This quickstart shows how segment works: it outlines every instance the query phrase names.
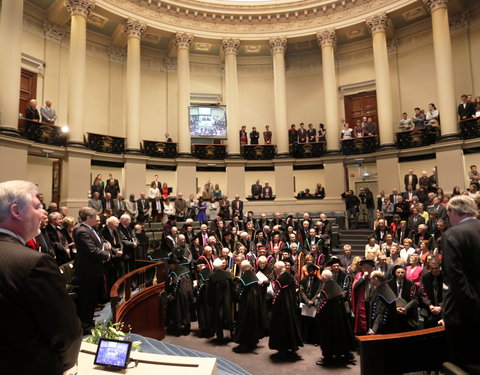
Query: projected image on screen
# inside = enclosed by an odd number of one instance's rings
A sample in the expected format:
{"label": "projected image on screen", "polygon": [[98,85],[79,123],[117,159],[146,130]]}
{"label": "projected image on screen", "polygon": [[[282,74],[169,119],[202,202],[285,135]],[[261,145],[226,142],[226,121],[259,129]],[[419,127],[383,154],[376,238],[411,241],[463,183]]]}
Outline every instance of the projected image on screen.
{"label": "projected image on screen", "polygon": [[227,129],[226,112],[225,107],[215,106],[192,106],[189,108],[190,128],[190,135],[193,137],[211,137],[226,138],[227,134]]}

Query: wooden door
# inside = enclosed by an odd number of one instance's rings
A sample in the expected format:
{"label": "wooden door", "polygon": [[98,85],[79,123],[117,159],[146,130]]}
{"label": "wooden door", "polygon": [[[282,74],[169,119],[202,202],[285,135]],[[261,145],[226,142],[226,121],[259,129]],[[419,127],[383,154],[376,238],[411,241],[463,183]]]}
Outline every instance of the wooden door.
{"label": "wooden door", "polygon": [[[29,105],[29,101],[36,98],[37,86],[37,73],[32,72],[21,68],[20,94],[19,107],[19,112],[25,117],[25,108]],[[41,103],[38,103],[36,108],[40,109]],[[23,124],[20,121],[19,124]]]}
{"label": "wooden door", "polygon": [[52,197],[51,201],[57,203],[58,206],[60,203],[61,189],[62,167],[62,159],[57,159],[59,160],[55,160],[52,164]]}
{"label": "wooden door", "polygon": [[345,96],[344,100],[346,121],[348,122],[351,128],[355,127],[356,120],[362,120],[362,116],[372,117],[373,121],[377,123],[377,136],[378,134],[379,127],[378,123],[377,112],[376,91],[371,91],[369,92],[362,92],[357,94]]}

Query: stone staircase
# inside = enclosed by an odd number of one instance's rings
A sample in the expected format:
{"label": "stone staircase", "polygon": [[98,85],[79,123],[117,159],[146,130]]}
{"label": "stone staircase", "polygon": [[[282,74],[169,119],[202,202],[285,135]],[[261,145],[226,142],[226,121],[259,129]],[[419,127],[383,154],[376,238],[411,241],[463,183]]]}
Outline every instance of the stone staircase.
{"label": "stone staircase", "polygon": [[357,229],[353,230],[340,230],[340,254],[343,253],[343,245],[347,244],[351,245],[352,249],[352,256],[359,256],[363,257],[365,253],[365,246],[368,241],[367,239],[369,235],[375,233],[370,229]]}

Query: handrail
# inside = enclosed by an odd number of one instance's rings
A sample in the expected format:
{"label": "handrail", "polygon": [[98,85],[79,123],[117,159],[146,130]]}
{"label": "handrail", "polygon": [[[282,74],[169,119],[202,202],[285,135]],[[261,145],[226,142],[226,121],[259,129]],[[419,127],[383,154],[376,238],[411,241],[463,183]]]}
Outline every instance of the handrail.
{"label": "handrail", "polygon": [[[148,265],[127,273],[115,282],[110,291],[112,314],[113,321],[117,321],[117,310],[120,305],[129,301],[132,295],[132,281],[136,281],[135,288],[139,290],[139,292],[152,286],[164,283],[165,279],[165,266],[163,261],[156,261]],[[153,268],[155,273],[154,274],[151,281],[145,279],[145,273]],[[145,261],[141,263],[148,263]]]}
{"label": "handrail", "polygon": [[435,327],[413,331],[389,334],[384,334],[366,335],[356,336],[357,339],[362,342],[374,341],[387,340],[407,338],[412,337],[426,335],[434,333],[444,332],[446,327],[442,326]]}

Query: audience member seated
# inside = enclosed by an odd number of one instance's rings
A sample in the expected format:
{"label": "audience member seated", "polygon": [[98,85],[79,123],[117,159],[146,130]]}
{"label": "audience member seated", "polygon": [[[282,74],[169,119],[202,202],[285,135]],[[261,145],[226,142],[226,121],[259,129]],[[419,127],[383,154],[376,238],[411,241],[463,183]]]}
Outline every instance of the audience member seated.
{"label": "audience member seated", "polygon": [[412,119],[408,117],[408,115],[405,111],[402,115],[402,119],[400,121],[400,127],[399,125],[400,130],[405,131],[407,131],[413,129],[414,125]]}
{"label": "audience member seated", "polygon": [[314,196],[310,193],[310,189],[308,188],[305,189],[305,190],[298,193],[297,195],[297,199],[308,199],[313,197]]}

